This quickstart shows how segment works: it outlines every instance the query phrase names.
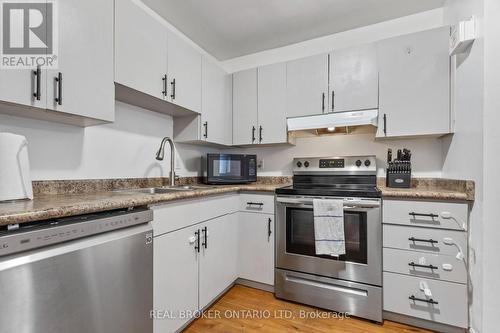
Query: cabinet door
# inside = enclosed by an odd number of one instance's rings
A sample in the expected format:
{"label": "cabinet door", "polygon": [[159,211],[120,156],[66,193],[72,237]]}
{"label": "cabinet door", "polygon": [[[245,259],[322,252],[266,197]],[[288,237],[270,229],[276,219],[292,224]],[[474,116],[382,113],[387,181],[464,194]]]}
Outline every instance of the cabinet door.
{"label": "cabinet door", "polygon": [[[114,95],[113,72],[113,0],[66,0],[57,2],[59,14],[58,32],[59,36],[59,45],[58,68],[54,70],[49,69],[47,75],[47,108],[58,111],[108,121],[114,121],[114,108],[115,100]],[[61,82],[57,82],[59,72],[62,78]]]}
{"label": "cabinet door", "polygon": [[[40,95],[38,100],[33,96],[37,90],[36,79],[34,72],[38,69],[34,67],[31,69],[0,69],[0,102],[6,102],[41,108],[46,108],[46,90],[47,70],[44,68],[40,68],[41,74],[39,80],[40,84],[39,89]],[[21,36],[14,36],[14,38],[18,40],[24,38]]]}
{"label": "cabinet door", "polygon": [[239,227],[239,236],[238,240],[239,244],[238,267],[239,277],[242,278],[270,285],[274,285],[274,215],[254,213],[240,212]]}
{"label": "cabinet door", "polygon": [[390,137],[424,135],[437,135],[450,133],[450,59],[448,52],[449,28],[444,27],[385,40],[378,43],[378,55],[380,82],[379,123],[377,137]]}
{"label": "cabinet door", "polygon": [[234,213],[219,217],[201,225],[202,245],[200,265],[200,279],[199,283],[200,293],[200,309],[202,309],[219,295],[234,282],[237,277],[238,228],[238,214]]}
{"label": "cabinet door", "polygon": [[259,143],[267,144],[274,143],[283,143],[287,142],[286,111],[286,63],[279,63],[258,68],[258,103]]}
{"label": "cabinet door", "polygon": [[202,114],[201,139],[210,142],[220,144],[230,144],[231,140],[230,136],[231,130],[231,116],[230,109],[226,106],[227,101],[228,85],[230,78],[228,74],[209,59],[204,58],[202,69]]}
{"label": "cabinet door", "polygon": [[329,111],[348,111],[355,110],[374,109],[378,108],[378,77],[377,54],[376,44],[368,44],[360,46],[337,50],[330,54],[330,76]]}
{"label": "cabinet door", "polygon": [[257,69],[250,69],[233,74],[233,145],[244,145],[257,143],[257,93]]}
{"label": "cabinet door", "polygon": [[170,32],[168,35],[168,78],[169,83],[168,88],[168,100],[175,104],[196,112],[201,112],[202,60],[201,54],[176,35]]}
{"label": "cabinet door", "polygon": [[163,79],[167,72],[167,31],[165,27],[131,0],[115,0],[115,82],[158,98],[165,98]]}
{"label": "cabinet door", "polygon": [[168,314],[171,318],[154,319],[154,332],[159,333],[176,331],[190,319],[186,319],[178,318],[179,311],[194,311],[198,310],[198,264],[199,256],[195,248],[196,242],[195,232],[198,231],[198,226],[183,229],[162,235],[154,238],[154,309]]}
{"label": "cabinet door", "polygon": [[323,54],[287,62],[287,88],[286,101],[287,117],[294,117],[320,114],[327,111],[328,97],[328,54]]}

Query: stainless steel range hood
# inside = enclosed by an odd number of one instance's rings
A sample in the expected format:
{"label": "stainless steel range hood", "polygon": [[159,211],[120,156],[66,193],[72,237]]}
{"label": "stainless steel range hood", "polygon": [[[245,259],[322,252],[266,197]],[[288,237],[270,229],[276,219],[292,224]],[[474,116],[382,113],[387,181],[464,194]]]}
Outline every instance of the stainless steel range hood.
{"label": "stainless steel range hood", "polygon": [[378,109],[370,109],[370,110],[335,112],[310,116],[288,118],[287,121],[288,131],[300,131],[304,130],[327,129],[333,131],[337,128],[346,127],[371,126],[377,127],[378,123]]}

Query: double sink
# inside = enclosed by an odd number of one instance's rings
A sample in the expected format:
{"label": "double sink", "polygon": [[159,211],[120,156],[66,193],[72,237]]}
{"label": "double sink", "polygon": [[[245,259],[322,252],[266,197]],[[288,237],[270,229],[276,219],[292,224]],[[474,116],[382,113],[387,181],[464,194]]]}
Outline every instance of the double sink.
{"label": "double sink", "polygon": [[192,185],[177,185],[179,186],[165,187],[140,188],[134,189],[125,189],[114,191],[116,192],[120,192],[148,194],[154,195],[157,194],[164,194],[180,192],[185,191],[191,191],[198,190],[214,188],[212,186]]}

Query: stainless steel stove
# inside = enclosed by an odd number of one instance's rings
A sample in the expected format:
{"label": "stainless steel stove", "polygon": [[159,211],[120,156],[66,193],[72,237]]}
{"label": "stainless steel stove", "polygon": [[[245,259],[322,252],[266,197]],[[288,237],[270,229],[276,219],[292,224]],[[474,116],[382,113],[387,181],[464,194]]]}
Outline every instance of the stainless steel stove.
{"label": "stainless steel stove", "polygon": [[[275,293],[276,297],[303,303],[380,322],[382,321],[382,235],[381,212],[381,194],[376,185],[376,176],[377,172],[375,156],[348,156],[350,157],[294,158],[294,170],[293,185],[276,189],[276,250]],[[315,254],[313,200],[317,198],[341,198],[344,202],[344,226],[346,245],[346,254],[336,257]]]}

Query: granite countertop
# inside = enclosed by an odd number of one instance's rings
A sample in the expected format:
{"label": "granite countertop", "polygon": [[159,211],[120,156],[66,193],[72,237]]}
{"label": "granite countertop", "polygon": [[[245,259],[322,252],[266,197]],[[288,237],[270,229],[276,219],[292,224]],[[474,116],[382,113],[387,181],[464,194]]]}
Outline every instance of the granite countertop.
{"label": "granite countertop", "polygon": [[[37,184],[35,190],[36,194],[34,200],[24,200],[0,203],[0,226],[91,213],[137,206],[144,206],[184,199],[190,199],[241,191],[253,191],[273,193],[276,188],[289,185],[291,181],[291,177],[269,177],[269,179],[259,179],[258,183],[244,185],[208,186],[194,190],[173,192],[164,194],[147,194],[131,191],[131,188],[123,188],[123,186],[148,187],[164,186],[165,179],[156,180],[152,184],[150,179],[146,186],[142,186],[144,181],[113,180],[111,184],[109,180],[75,181],[79,184],[70,186],[74,181],[59,181],[49,184]],[[384,178],[379,178],[378,185],[384,199],[414,199],[469,202],[474,201],[474,182],[470,181],[439,179],[413,179],[412,188],[406,189],[386,188]],[[197,179],[191,179],[183,183],[195,184]]]}
{"label": "granite countertop", "polygon": [[0,226],[70,216],[137,206],[143,206],[184,199],[197,198],[214,195],[243,191],[256,191],[273,193],[276,188],[286,185],[282,183],[278,184],[257,184],[226,186],[208,187],[205,189],[200,189],[185,191],[180,191],[163,194],[147,194],[135,192],[126,189],[122,190],[90,193],[66,194],[48,194],[35,196],[34,200],[22,200],[0,203]]}

